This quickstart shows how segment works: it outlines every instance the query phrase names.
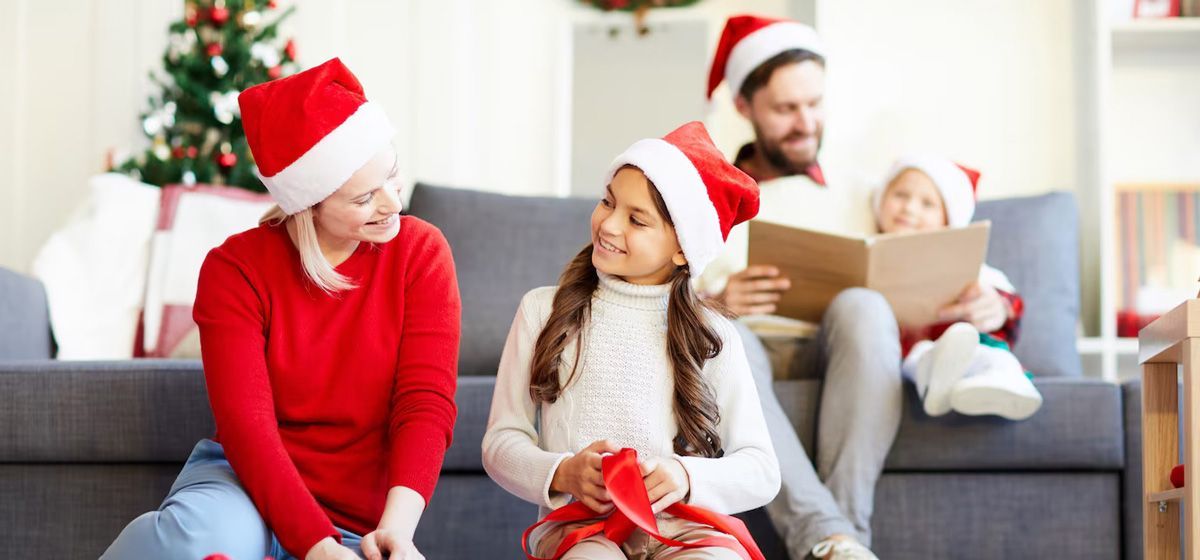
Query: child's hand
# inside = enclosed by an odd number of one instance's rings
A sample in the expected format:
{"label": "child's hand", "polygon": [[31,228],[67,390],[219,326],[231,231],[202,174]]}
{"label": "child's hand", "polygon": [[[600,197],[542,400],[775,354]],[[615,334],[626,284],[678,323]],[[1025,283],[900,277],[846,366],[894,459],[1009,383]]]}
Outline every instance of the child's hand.
{"label": "child's hand", "polygon": [[678,460],[671,458],[651,458],[640,462],[641,470],[652,507],[652,511],[656,514],[685,499],[690,491],[690,483],[688,475],[682,464]]}
{"label": "child's hand", "polygon": [[942,308],[939,312],[939,319],[943,321],[967,321],[977,328],[981,333],[989,333],[1000,329],[1008,321],[1009,309],[1005,301],[994,287],[976,282],[968,287],[959,297],[957,301]]}
{"label": "child's hand", "polygon": [[603,480],[601,467],[603,454],[611,454],[619,452],[619,448],[606,440],[600,440],[591,444],[572,457],[561,462],[555,472],[551,482],[551,491],[569,493],[590,509],[598,513],[607,513],[613,508]]}

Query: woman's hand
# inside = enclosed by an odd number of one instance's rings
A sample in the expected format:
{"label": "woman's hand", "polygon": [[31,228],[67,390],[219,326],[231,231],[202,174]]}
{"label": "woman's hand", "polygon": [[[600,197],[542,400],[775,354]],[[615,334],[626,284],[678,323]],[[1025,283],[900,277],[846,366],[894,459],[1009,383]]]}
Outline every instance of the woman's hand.
{"label": "woman's hand", "polygon": [[690,480],[686,471],[681,462],[673,458],[651,458],[640,462],[641,471],[652,507],[652,511],[656,514],[685,499],[690,491]]}
{"label": "woman's hand", "polygon": [[1010,311],[1008,304],[995,288],[977,282],[967,287],[955,302],[942,308],[939,312],[938,318],[943,321],[967,321],[982,333],[989,333],[1001,329],[1009,319]]}
{"label": "woman's hand", "polygon": [[340,544],[332,537],[327,537],[317,542],[305,555],[305,560],[360,560],[357,554],[356,554],[348,548]]}
{"label": "woman's hand", "polygon": [[613,507],[604,483],[601,467],[603,454],[613,454],[621,450],[606,440],[599,440],[587,446],[577,454],[561,462],[555,472],[551,482],[551,491],[570,494],[590,509],[598,513],[608,513]]}
{"label": "woman's hand", "polygon": [[363,538],[361,546],[367,560],[384,560],[385,556],[389,560],[424,560],[425,558],[416,548],[411,539],[404,536],[402,531],[396,531],[385,528],[379,528]]}

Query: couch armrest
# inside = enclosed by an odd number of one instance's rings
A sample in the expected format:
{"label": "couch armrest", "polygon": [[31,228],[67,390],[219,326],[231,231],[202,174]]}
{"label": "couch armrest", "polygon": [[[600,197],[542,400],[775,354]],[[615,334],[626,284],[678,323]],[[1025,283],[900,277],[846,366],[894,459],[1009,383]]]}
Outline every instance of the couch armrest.
{"label": "couch armrest", "polygon": [[40,281],[0,268],[0,360],[15,360],[44,359],[53,357],[54,352],[45,291]]}

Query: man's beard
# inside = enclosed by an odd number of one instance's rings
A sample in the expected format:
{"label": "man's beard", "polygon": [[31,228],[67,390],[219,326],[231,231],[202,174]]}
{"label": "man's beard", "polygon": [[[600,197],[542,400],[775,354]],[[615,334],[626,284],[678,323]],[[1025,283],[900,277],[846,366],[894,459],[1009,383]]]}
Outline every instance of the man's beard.
{"label": "man's beard", "polygon": [[817,162],[815,154],[819,152],[822,141],[822,135],[819,129],[816,134],[817,142],[817,149],[813,157],[802,161],[794,161],[788,158],[780,147],[783,142],[803,138],[802,134],[790,133],[778,142],[770,143],[764,140],[764,136],[759,128],[755,125],[756,141],[756,147],[769,164],[780,172],[782,176],[801,175],[807,173],[809,167]]}

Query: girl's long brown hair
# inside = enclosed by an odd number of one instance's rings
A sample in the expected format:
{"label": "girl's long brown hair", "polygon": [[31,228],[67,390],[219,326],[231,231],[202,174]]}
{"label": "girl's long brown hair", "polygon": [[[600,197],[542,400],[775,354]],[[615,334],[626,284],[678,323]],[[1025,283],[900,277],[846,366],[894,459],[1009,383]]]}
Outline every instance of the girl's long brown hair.
{"label": "girl's long brown hair", "polygon": [[[676,269],[670,279],[670,292],[667,314],[667,348],[674,375],[674,414],[679,432],[673,441],[676,454],[709,457],[722,456],[722,443],[718,432],[719,412],[713,392],[702,376],[703,365],[722,351],[722,340],[704,317],[704,310],[711,305],[700,298],[692,288],[688,268],[684,266]],[[563,388],[559,382],[559,368],[563,352],[571,341],[577,342],[567,385],[575,378],[580,358],[582,327],[590,316],[592,297],[599,283],[597,271],[592,263],[593,245],[589,244],[572,259],[561,276],[549,317],[535,344],[532,356],[530,395],[535,402],[555,403]],[[651,182],[651,193],[658,211],[673,227],[673,222],[662,198]]]}

